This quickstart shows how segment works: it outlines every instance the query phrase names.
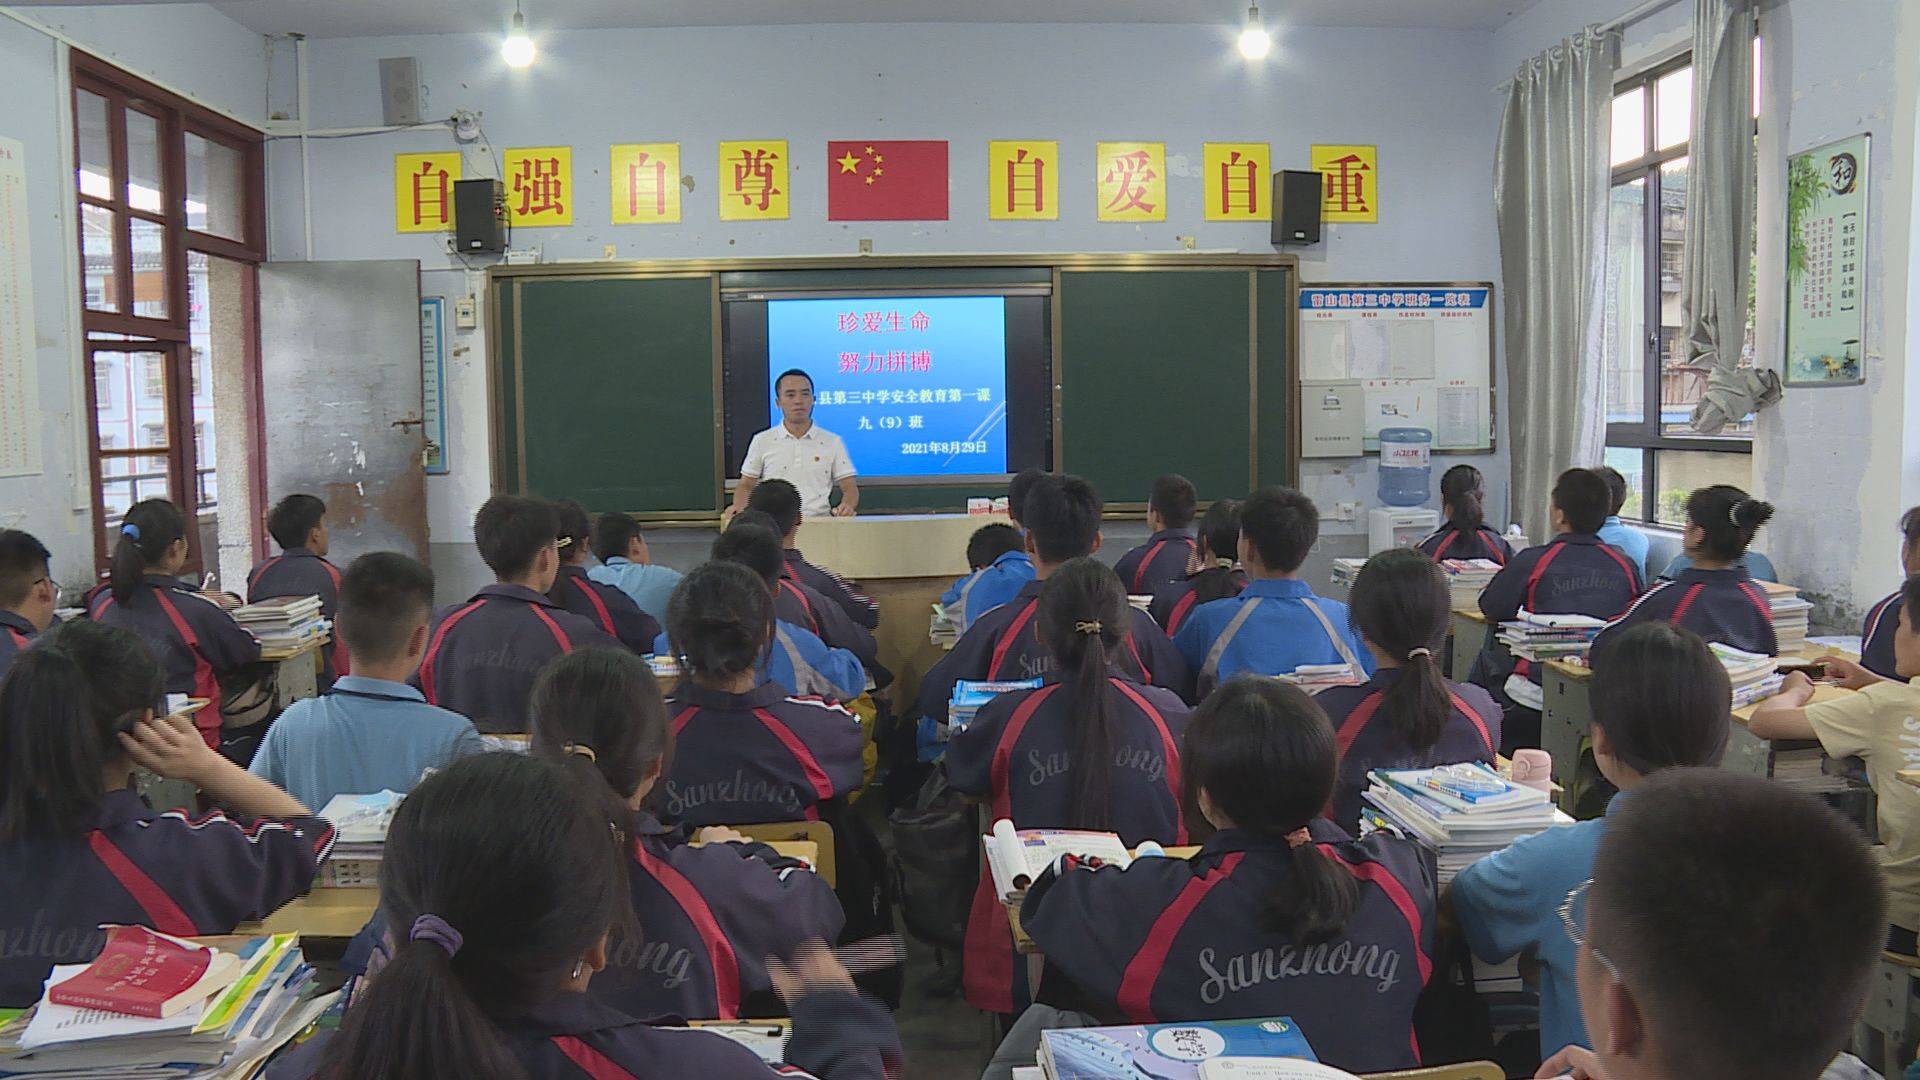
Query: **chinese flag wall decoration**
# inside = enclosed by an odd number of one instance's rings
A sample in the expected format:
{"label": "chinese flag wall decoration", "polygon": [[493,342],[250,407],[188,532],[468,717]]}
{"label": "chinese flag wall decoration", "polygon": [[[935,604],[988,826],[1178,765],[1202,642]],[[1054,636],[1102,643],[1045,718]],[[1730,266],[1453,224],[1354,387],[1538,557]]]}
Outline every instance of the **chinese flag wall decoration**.
{"label": "chinese flag wall decoration", "polygon": [[945,220],[949,218],[948,142],[943,140],[829,141],[826,167],[829,221],[883,220]]}

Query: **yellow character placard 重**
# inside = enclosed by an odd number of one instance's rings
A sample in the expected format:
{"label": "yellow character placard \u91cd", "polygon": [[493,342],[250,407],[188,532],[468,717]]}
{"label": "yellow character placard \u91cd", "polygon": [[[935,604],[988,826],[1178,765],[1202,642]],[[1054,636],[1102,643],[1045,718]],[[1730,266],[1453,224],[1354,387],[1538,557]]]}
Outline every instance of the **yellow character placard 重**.
{"label": "yellow character placard \u91cd", "polygon": [[1373,223],[1378,221],[1378,148],[1371,145],[1312,145],[1311,150],[1311,168],[1324,177],[1323,220],[1327,222],[1350,222]]}

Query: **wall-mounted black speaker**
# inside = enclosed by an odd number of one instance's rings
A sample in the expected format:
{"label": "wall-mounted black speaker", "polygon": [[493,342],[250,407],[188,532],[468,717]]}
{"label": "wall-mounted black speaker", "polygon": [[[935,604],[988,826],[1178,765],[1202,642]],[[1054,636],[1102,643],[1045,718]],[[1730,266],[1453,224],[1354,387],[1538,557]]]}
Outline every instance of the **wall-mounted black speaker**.
{"label": "wall-mounted black speaker", "polygon": [[1273,212],[1271,241],[1275,246],[1319,243],[1322,237],[1323,174],[1313,171],[1286,170],[1273,173]]}
{"label": "wall-mounted black speaker", "polygon": [[497,179],[458,180],[454,184],[454,216],[457,250],[463,253],[499,253],[505,250],[503,184]]}

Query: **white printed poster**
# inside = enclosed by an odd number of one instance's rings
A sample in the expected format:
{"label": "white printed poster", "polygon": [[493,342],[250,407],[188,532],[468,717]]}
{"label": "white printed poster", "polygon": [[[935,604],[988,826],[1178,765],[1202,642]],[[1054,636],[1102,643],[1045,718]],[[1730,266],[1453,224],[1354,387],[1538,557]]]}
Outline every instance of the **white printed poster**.
{"label": "white printed poster", "polygon": [[0,137],[0,476],[34,475],[42,472],[40,406],[37,383],[29,245],[24,145],[16,140]]}
{"label": "white printed poster", "polygon": [[1381,284],[1302,288],[1300,292],[1300,378],[1303,383],[1359,382],[1363,396],[1364,451],[1377,452],[1381,430],[1397,426],[1431,429],[1435,451],[1485,451],[1493,448],[1492,286],[1485,284],[1441,285]]}

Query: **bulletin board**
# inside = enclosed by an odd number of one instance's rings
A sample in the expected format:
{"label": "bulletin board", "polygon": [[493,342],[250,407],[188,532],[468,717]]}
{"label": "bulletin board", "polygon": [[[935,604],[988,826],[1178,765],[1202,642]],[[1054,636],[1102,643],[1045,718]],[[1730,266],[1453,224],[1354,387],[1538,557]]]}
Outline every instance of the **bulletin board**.
{"label": "bulletin board", "polygon": [[1304,287],[1299,290],[1299,379],[1304,384],[1357,383],[1363,396],[1364,452],[1378,452],[1380,430],[1392,427],[1423,427],[1434,432],[1433,450],[1448,452],[1486,452],[1494,450],[1494,288],[1491,282],[1455,283],[1359,283]]}

